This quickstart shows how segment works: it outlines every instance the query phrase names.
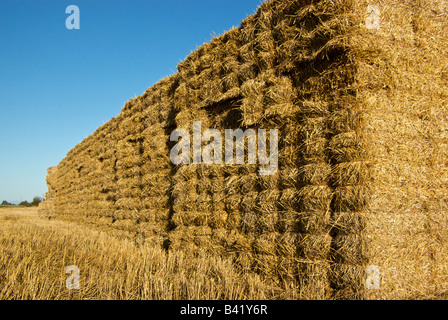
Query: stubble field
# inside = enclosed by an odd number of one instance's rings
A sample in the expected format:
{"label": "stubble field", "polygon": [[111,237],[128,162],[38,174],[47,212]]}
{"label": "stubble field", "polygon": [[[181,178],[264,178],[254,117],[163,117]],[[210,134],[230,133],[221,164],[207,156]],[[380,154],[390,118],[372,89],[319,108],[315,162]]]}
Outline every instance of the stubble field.
{"label": "stubble field", "polygon": [[[210,299],[298,299],[300,293],[297,289],[281,290],[276,284],[262,278],[257,274],[236,272],[230,260],[201,256],[194,258],[177,251],[167,252],[161,248],[135,242],[124,234],[116,234],[71,222],[60,221],[39,216],[36,208],[0,208],[0,300],[9,299],[35,299],[39,300],[78,299]],[[79,270],[79,289],[67,289],[67,283],[73,285],[73,271],[66,273],[68,266],[76,266]]]}

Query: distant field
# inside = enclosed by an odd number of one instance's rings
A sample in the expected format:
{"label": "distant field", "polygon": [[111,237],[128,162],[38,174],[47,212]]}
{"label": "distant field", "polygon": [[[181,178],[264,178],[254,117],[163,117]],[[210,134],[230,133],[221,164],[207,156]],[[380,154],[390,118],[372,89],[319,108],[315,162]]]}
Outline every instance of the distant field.
{"label": "distant field", "polygon": [[0,205],[0,208],[12,208],[10,209],[19,208],[25,208],[24,206],[16,205]]}
{"label": "distant field", "polygon": [[[234,270],[231,261],[205,257],[193,258],[177,251],[166,253],[163,249],[137,244],[125,236],[117,237],[105,232],[76,224],[39,217],[36,208],[0,208],[0,299],[298,299],[298,292],[294,288],[284,291],[263,280],[259,275],[251,273],[241,274]],[[80,272],[79,289],[67,290],[66,279],[71,275],[64,272],[69,265],[76,265]]]}

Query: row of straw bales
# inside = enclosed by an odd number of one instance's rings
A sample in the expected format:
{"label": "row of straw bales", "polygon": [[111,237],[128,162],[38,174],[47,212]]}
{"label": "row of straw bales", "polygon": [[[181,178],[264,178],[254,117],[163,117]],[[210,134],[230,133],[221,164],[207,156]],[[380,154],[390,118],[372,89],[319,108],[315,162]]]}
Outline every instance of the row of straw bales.
{"label": "row of straw bales", "polygon": [[[167,249],[233,257],[235,264],[242,272],[257,272],[277,287],[295,287],[303,299],[360,299],[438,297],[447,291],[447,188],[448,176],[447,95],[448,9],[445,1],[384,0],[377,3],[379,28],[367,28],[369,1],[338,0],[334,1],[269,0],[261,4],[256,13],[243,20],[240,25],[202,45],[179,64],[177,73],[160,81],[142,95],[127,102],[121,113],[75,147],[48,176],[49,193],[42,210],[50,215],[128,232],[139,243],[150,241]],[[192,133],[194,121],[201,121],[201,129],[279,129],[278,169],[274,175],[260,175],[261,164],[230,165],[220,164],[172,164],[169,157],[173,144],[169,133],[181,127]],[[372,291],[365,286],[369,270],[380,270],[380,281]]]}

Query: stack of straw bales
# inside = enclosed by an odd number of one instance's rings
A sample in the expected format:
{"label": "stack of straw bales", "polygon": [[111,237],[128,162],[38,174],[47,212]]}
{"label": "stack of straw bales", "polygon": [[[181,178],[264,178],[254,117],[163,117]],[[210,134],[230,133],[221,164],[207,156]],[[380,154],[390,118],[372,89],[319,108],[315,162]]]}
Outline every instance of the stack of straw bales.
{"label": "stack of straw bales", "polygon": [[[338,298],[359,299],[438,297],[448,290],[447,272],[448,136],[447,113],[448,53],[448,4],[444,1],[384,0],[372,8],[368,1],[339,0],[333,1],[271,0],[263,3],[255,14],[246,18],[239,26],[203,45],[187,57],[178,67],[178,73],[159,82],[139,97],[130,100],[119,114],[74,148],[48,176],[49,189],[43,210],[62,218],[92,223],[113,230],[123,230],[135,237],[137,243],[149,240],[170,250],[231,256],[242,272],[257,272],[277,287],[296,287],[300,297],[316,299]],[[222,164],[172,164],[169,155],[174,142],[169,140],[173,129],[193,130],[193,121],[201,121],[202,129],[236,129],[279,129],[278,170],[274,175],[259,175],[260,164],[228,165]]]}

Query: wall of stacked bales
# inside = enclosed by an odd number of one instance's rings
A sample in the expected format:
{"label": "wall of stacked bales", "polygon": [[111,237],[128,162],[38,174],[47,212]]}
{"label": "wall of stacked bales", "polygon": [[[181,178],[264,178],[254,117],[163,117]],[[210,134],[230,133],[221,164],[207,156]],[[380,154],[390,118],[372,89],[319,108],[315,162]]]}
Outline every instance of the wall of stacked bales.
{"label": "wall of stacked bales", "polygon": [[135,238],[136,243],[150,241],[161,245],[165,240],[171,212],[170,197],[172,167],[169,157],[168,143],[169,139],[168,127],[172,126],[174,118],[170,113],[170,101],[176,79],[172,77],[164,80],[146,91],[144,95],[128,101],[120,114],[102,126],[98,130],[69,152],[66,158],[48,176],[49,191],[46,198],[53,199],[53,210],[45,214],[55,214],[61,218],[98,226],[113,232],[117,229],[117,234],[127,233]]}
{"label": "wall of stacked bales", "polygon": [[[380,29],[366,29],[367,1],[301,1],[271,0],[263,3],[255,14],[242,21],[241,25],[203,45],[178,66],[178,73],[159,82],[139,97],[130,100],[118,115],[73,149],[48,176],[49,190],[44,211],[61,218],[99,225],[105,229],[126,231],[139,243],[150,241],[171,250],[183,250],[193,254],[232,256],[237,267],[244,272],[257,272],[280,288],[295,287],[300,298],[394,298],[427,297],[446,290],[447,228],[447,92],[448,72],[446,60],[447,9],[446,2],[384,1],[379,6]],[[278,170],[274,175],[259,175],[260,164],[233,165],[203,164],[175,165],[170,162],[171,131],[182,128],[192,133],[194,121],[201,121],[202,131],[212,128],[220,130],[224,137],[224,129],[279,129]],[[366,267],[375,265],[380,272],[380,289],[366,290]]]}

